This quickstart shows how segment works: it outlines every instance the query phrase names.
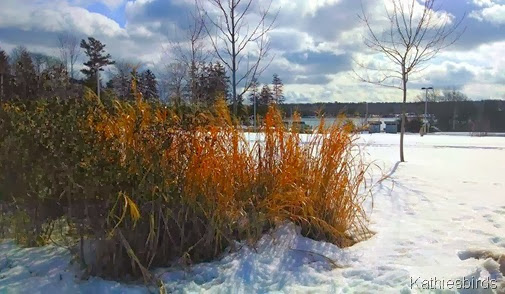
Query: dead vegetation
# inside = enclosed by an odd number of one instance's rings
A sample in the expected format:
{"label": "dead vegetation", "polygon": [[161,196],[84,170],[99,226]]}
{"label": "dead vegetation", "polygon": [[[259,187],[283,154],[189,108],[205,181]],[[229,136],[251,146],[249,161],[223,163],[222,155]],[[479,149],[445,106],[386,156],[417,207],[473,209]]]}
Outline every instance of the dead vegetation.
{"label": "dead vegetation", "polygon": [[0,187],[2,210],[2,224],[7,236],[17,236],[17,241],[29,246],[43,245],[54,240],[52,230],[77,243],[76,252],[91,274],[113,279],[143,277],[145,282],[154,282],[149,270],[155,267],[190,264],[214,259],[239,241],[255,242],[268,230],[280,222],[291,221],[300,226],[304,235],[315,239],[328,241],[341,246],[349,246],[368,236],[367,217],[362,206],[368,195],[364,189],[367,166],[356,149],[355,138],[349,127],[336,124],[330,127],[321,125],[317,134],[303,136],[295,129],[285,129],[279,110],[272,107],[266,116],[263,131],[264,141],[250,143],[234,122],[223,99],[212,110],[189,113],[163,105],[144,101],[139,94],[134,102],[114,100],[101,101],[89,92],[84,99],[64,100],[56,99],[2,104],[0,112]]}

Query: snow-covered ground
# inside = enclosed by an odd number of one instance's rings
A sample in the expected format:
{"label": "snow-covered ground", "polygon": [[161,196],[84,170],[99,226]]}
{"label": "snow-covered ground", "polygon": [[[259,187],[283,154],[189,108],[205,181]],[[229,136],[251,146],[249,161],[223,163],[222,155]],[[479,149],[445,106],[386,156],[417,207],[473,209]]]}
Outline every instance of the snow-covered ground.
{"label": "snow-covered ground", "polygon": [[[497,261],[470,258],[485,249],[496,255],[505,252],[505,138],[433,135],[422,137],[418,135],[407,135],[405,141],[406,163],[398,164],[398,151],[399,135],[375,134],[361,136],[359,145],[366,146],[367,157],[383,169],[374,171],[376,181],[384,173],[391,175],[374,188],[373,208],[371,212],[371,228],[376,234],[370,239],[343,250],[327,243],[314,241],[300,236],[293,225],[287,224],[262,239],[254,250],[246,247],[215,262],[197,265],[188,270],[156,270],[170,292],[183,293],[340,293],[413,293],[422,292],[423,281],[431,281],[432,286],[441,288],[441,281],[458,283],[472,276],[484,280],[488,277],[497,280],[503,279]],[[79,282],[73,266],[69,265],[70,257],[64,250],[51,247],[32,249],[20,249],[11,243],[5,243],[0,246],[0,292],[55,293],[143,293],[148,291],[144,286],[127,285],[95,278]],[[466,291],[466,293],[488,293],[482,289]]]}

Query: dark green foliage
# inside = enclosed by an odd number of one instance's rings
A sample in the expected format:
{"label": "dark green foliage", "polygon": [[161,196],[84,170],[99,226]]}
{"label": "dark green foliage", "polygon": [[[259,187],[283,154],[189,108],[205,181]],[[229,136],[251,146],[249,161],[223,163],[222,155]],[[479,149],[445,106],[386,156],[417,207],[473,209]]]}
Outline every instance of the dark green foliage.
{"label": "dark green foliage", "polygon": [[159,99],[158,91],[158,87],[155,74],[149,69],[145,70],[140,76],[138,87],[144,98],[144,99],[151,100],[155,100]]}
{"label": "dark green foliage", "polygon": [[261,106],[267,106],[271,104],[273,100],[274,97],[272,92],[269,86],[268,85],[264,85],[260,93],[260,97],[259,101]]}
{"label": "dark green foliage", "polygon": [[83,168],[82,161],[86,161],[95,146],[84,140],[89,134],[89,130],[79,128],[74,117],[85,117],[86,112],[85,101],[81,99],[40,99],[35,101],[2,105],[0,112],[0,192],[3,204],[21,207],[30,220],[27,224],[26,231],[23,242],[30,246],[39,245],[48,241],[44,239],[43,226],[61,217],[68,210],[71,217],[83,212],[72,211],[71,207],[66,205],[68,199],[83,192],[84,186],[90,170]]}
{"label": "dark green foliage", "polygon": [[230,86],[229,78],[226,74],[224,66],[219,63],[210,63],[206,64],[203,64],[198,72],[198,92],[200,96],[196,100],[208,106],[214,105],[217,99],[221,97],[227,100],[230,96],[229,90]]}
{"label": "dark green foliage", "polygon": [[273,75],[272,86],[273,102],[277,104],[281,104],[284,103],[285,99],[285,98],[283,94],[283,85],[282,81],[277,74],[275,74]]}
{"label": "dark green foliage", "polygon": [[14,100],[23,101],[54,97],[66,98],[71,97],[78,97],[82,96],[82,87],[77,84],[71,84],[65,66],[58,60],[52,57],[38,53],[32,53],[23,47],[17,47],[13,52],[13,63],[12,67],[7,63],[8,57],[3,51],[0,51],[0,72],[4,72],[0,76],[0,81],[2,85],[0,88],[0,97],[2,101],[9,101]]}
{"label": "dark green foliage", "polygon": [[133,100],[134,97],[132,96],[131,87],[133,75],[136,74],[134,66],[130,63],[122,61],[115,63],[116,73],[107,83],[107,88],[111,90],[119,99],[126,100]]}
{"label": "dark green foliage", "polygon": [[5,51],[0,49],[0,101],[2,101],[6,100],[11,97],[11,68],[9,62],[9,57]]}
{"label": "dark green foliage", "polygon": [[263,85],[263,86],[259,94],[259,98],[257,101],[257,113],[261,116],[265,116],[267,112],[270,105],[272,104],[273,100],[273,94],[270,87],[267,85]]}
{"label": "dark green foliage", "polygon": [[0,74],[10,74],[10,70],[9,57],[5,51],[0,49]]}
{"label": "dark green foliage", "polygon": [[251,82],[251,86],[249,89],[249,101],[252,106],[255,102],[258,103],[260,99],[260,96],[259,85],[256,79]]}
{"label": "dark green foliage", "polygon": [[13,85],[14,95],[18,99],[25,99],[32,100],[37,97],[38,85],[38,77],[36,73],[34,65],[30,53],[24,48],[20,48],[19,50],[17,59],[14,60],[14,83]]}
{"label": "dark green foliage", "polygon": [[417,118],[412,118],[407,120],[405,126],[405,131],[407,132],[414,133],[418,133],[420,130],[423,124],[422,119],[419,117],[415,117]]}
{"label": "dark green foliage", "polygon": [[88,41],[84,40],[85,39],[81,40],[80,46],[84,51],[89,60],[84,63],[85,68],[80,71],[87,76],[87,84],[90,88],[95,89],[97,85],[96,82],[96,74],[100,71],[102,71],[105,66],[114,64],[115,62],[111,60],[111,54],[106,54],[105,49],[106,45],[102,43],[98,40],[92,37],[88,37]]}
{"label": "dark green foliage", "polygon": [[[2,215],[8,216],[9,220],[17,219],[15,228],[11,227],[20,243],[30,246],[36,246],[48,243],[50,232],[47,228],[53,227],[54,222],[63,218],[68,222],[68,229],[77,240],[81,237],[96,240],[110,239],[109,233],[112,228],[111,209],[121,193],[133,193],[137,199],[151,195],[152,189],[143,184],[142,175],[129,170],[138,162],[122,165],[120,156],[110,144],[98,135],[96,127],[106,115],[113,116],[118,106],[129,112],[129,104],[121,104],[105,91],[100,102],[88,91],[84,98],[56,98],[2,103],[0,109],[0,205]],[[154,124],[150,126],[153,132],[145,135],[150,138],[159,139],[170,137],[166,130],[176,125],[182,130],[208,123],[207,116],[199,110],[187,107],[171,110],[158,103],[150,103],[152,114],[167,111],[177,115],[168,115],[163,124]],[[131,265],[130,259],[120,240],[116,236],[108,242],[112,246],[102,258],[109,258],[109,254],[116,254],[114,263],[104,260],[98,261],[103,267],[90,269],[93,273],[111,278],[124,278],[125,272],[139,274],[138,269]],[[135,244],[133,232],[125,231],[124,234],[145,264],[149,262],[140,252],[144,246],[145,238],[142,244]],[[169,264],[167,259],[181,253],[170,250],[167,246],[165,259],[161,253],[153,265]],[[149,233],[149,221],[140,225],[137,232]],[[165,181],[159,176],[151,173],[147,181]],[[135,135],[143,134],[146,132],[135,129]],[[148,165],[142,173],[149,173]],[[171,117],[180,117],[175,122]],[[20,208],[23,214],[17,213]],[[141,125],[134,124],[138,129]]]}
{"label": "dark green foliage", "polygon": [[[351,245],[364,235],[353,236],[348,232],[351,227],[367,233],[361,207],[363,196],[356,194],[365,174],[364,166],[349,156],[354,141],[349,131],[336,125],[329,130],[327,140],[319,141],[322,136],[315,136],[310,146],[300,146],[299,131],[286,133],[279,112],[272,106],[265,118],[266,140],[264,146],[254,145],[250,150],[241,131],[232,121],[224,99],[219,99],[215,106],[204,111],[195,106],[180,105],[168,107],[155,101],[147,101],[138,94],[133,83],[132,91],[136,94],[133,101],[118,100],[106,91],[100,100],[88,90],[82,99],[46,99],[2,103],[0,110],[0,195],[1,225],[13,226],[18,242],[31,246],[47,244],[55,222],[66,222],[69,237],[82,244],[93,244],[94,262],[80,254],[90,273],[108,278],[125,279],[130,275],[152,283],[152,277],[147,268],[206,261],[217,257],[237,241],[245,240],[253,242],[275,223],[289,220],[300,224],[307,235],[345,246]],[[323,160],[314,160],[312,149],[321,145]]]}
{"label": "dark green foliage", "polygon": [[[472,101],[428,102],[428,113],[434,115],[437,122],[435,126],[444,131],[471,132],[473,126],[476,130],[485,129],[487,123],[489,132],[505,132],[505,123],[502,122],[505,118],[505,100],[494,100]],[[340,113],[344,112],[351,116],[358,114],[363,118],[366,112],[366,103],[336,103],[317,103],[295,104],[283,104],[279,106],[285,113],[289,113],[291,109],[298,109],[302,117],[312,116],[316,116],[320,113],[325,114],[326,117],[336,117]],[[368,111],[369,115],[377,115],[385,117],[391,117],[397,114],[401,113],[401,103],[389,102],[374,102],[368,104]],[[406,112],[420,115],[424,115],[424,102],[416,102],[412,103],[406,103]]]}

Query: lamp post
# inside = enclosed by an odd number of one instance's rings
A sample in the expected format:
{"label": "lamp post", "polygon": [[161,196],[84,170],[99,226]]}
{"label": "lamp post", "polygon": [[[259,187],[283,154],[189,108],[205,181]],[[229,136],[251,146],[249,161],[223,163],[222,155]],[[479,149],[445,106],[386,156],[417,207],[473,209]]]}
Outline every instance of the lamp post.
{"label": "lamp post", "polygon": [[253,112],[254,110],[253,120],[254,132],[258,131],[257,130],[257,99],[256,94],[254,95],[253,104]]}
{"label": "lamp post", "polygon": [[434,90],[434,88],[432,87],[422,87],[421,89],[426,91],[425,100],[425,108],[424,121],[426,128],[426,132],[429,132],[428,123],[428,90]]}
{"label": "lamp post", "polygon": [[365,120],[365,125],[368,121],[368,102],[365,102],[365,107],[366,105],[365,109],[366,107]]}

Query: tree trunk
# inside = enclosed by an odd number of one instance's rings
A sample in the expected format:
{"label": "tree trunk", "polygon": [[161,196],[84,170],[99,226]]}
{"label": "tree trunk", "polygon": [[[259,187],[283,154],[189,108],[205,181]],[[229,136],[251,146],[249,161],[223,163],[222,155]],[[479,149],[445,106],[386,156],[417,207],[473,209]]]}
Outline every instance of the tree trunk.
{"label": "tree trunk", "polygon": [[235,31],[235,1],[232,1],[232,6],[230,20],[231,18],[231,27],[232,31],[231,33],[232,43],[231,41],[232,49],[232,84],[233,90],[232,88],[233,94],[233,113],[236,117],[237,113],[237,94],[236,73],[237,69],[236,60],[236,41],[235,36],[236,38]]}
{"label": "tree trunk", "polygon": [[4,75],[2,74],[0,74],[0,103],[3,99],[4,95]]}
{"label": "tree trunk", "polygon": [[[196,64],[194,55],[193,53],[191,64],[190,76],[191,82],[191,98],[190,96],[191,101],[195,104],[197,103],[197,96],[196,91],[197,93],[196,86],[196,72],[195,74],[196,68]],[[194,53],[194,49],[192,49],[193,51]]]}
{"label": "tree trunk", "polygon": [[400,145],[400,160],[401,162],[405,162],[404,153],[404,136],[405,132],[406,114],[406,108],[407,88],[407,77],[405,72],[403,72],[402,77],[403,89],[403,93],[402,114],[401,126]]}
{"label": "tree trunk", "polygon": [[100,101],[100,81],[99,70],[96,71],[97,85],[97,96]]}
{"label": "tree trunk", "polygon": [[253,120],[254,130],[256,133],[257,127],[257,97],[255,93],[254,98],[253,106],[254,110],[254,115]]}

